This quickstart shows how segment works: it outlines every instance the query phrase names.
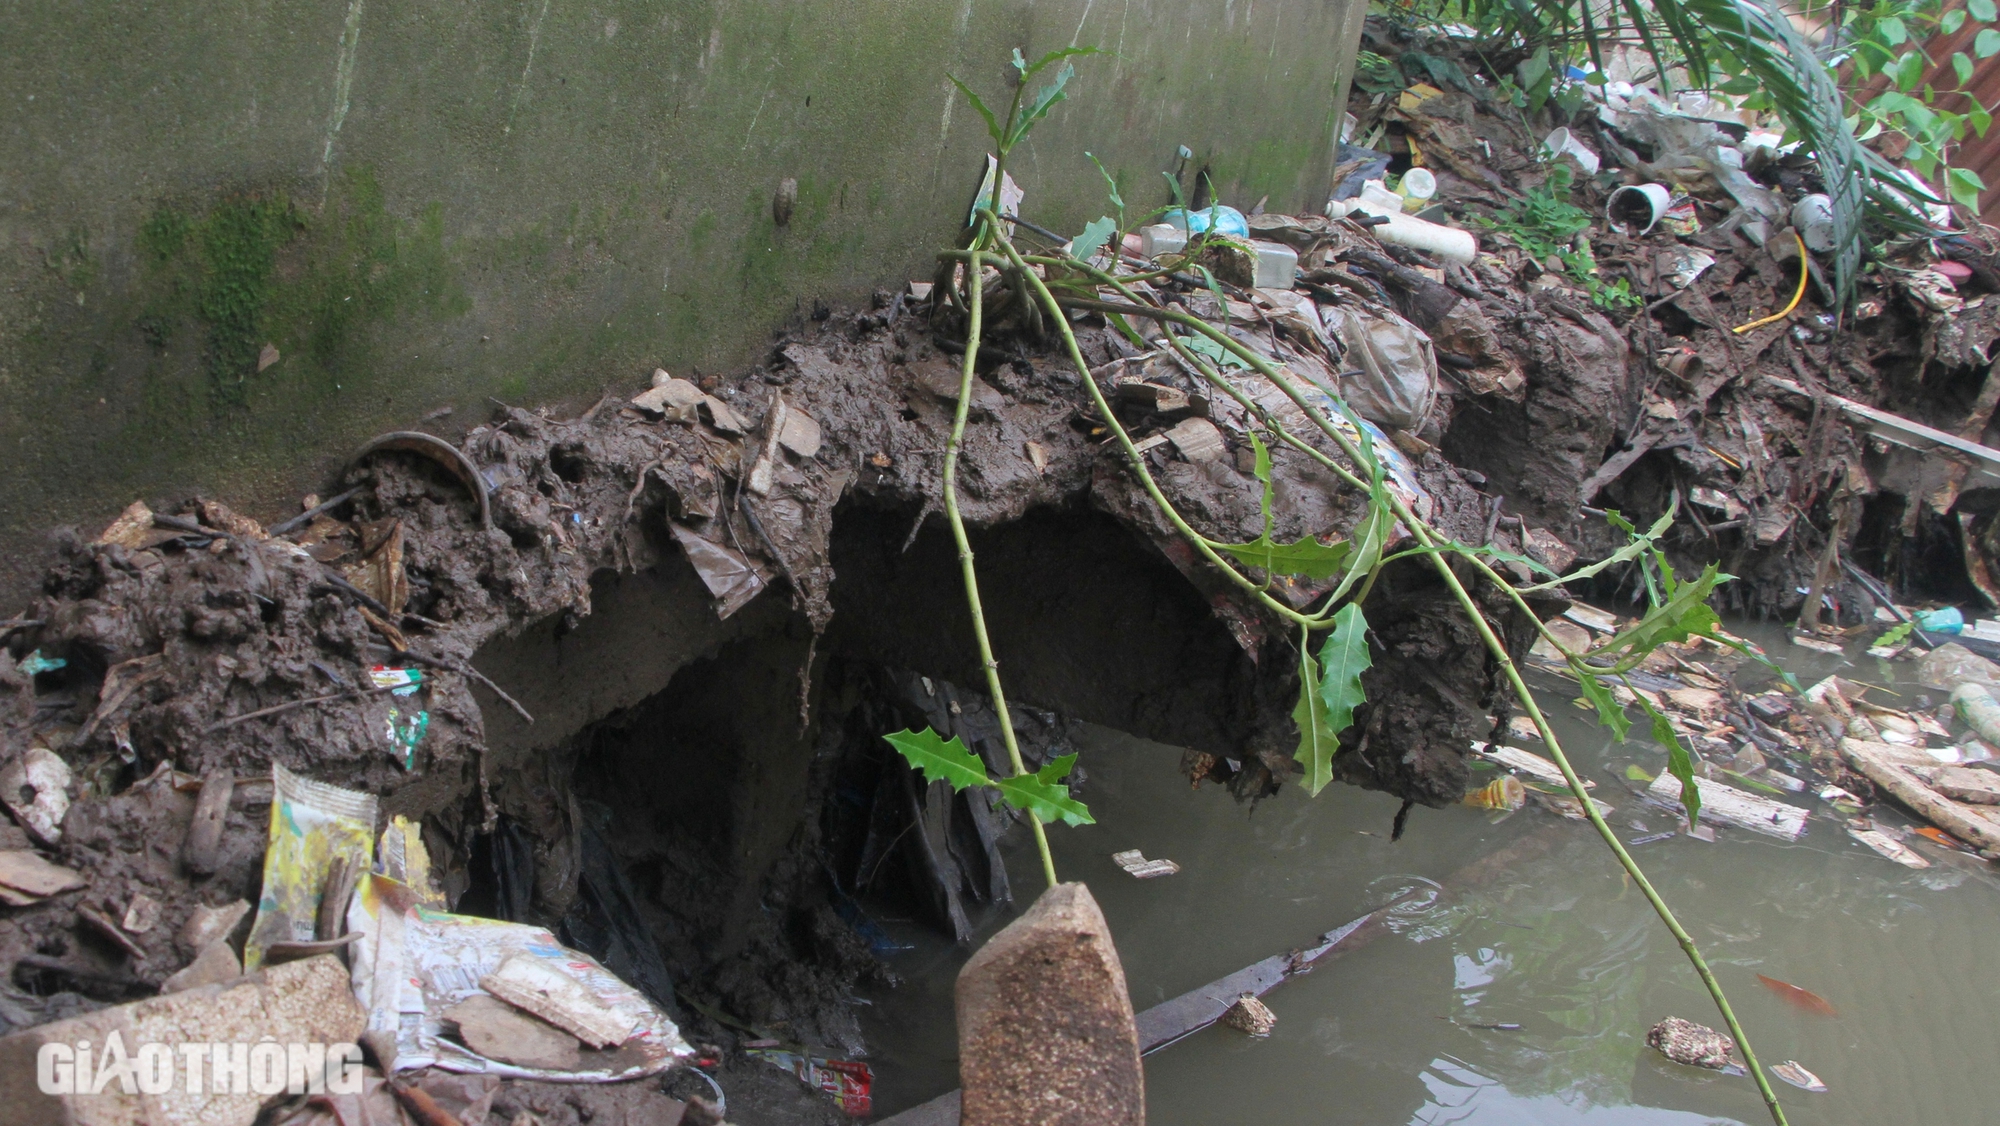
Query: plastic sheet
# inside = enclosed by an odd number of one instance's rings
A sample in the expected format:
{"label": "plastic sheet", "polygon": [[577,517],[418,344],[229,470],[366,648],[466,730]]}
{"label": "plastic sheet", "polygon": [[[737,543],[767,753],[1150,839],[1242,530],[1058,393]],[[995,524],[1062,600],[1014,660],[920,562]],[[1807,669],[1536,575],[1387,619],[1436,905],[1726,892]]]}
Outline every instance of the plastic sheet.
{"label": "plastic sheet", "polygon": [[1366,312],[1347,306],[1330,306],[1326,311],[1327,329],[1345,345],[1348,370],[1342,374],[1342,394],[1359,415],[1391,430],[1414,431],[1420,427],[1434,408],[1438,391],[1438,372],[1432,341],[1421,329],[1391,312]]}

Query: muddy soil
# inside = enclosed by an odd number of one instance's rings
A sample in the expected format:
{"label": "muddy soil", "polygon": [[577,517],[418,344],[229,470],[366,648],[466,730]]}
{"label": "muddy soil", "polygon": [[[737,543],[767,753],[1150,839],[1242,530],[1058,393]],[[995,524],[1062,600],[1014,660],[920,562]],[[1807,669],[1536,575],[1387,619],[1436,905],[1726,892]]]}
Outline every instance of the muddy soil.
{"label": "muddy soil", "polygon": [[[799,326],[756,371],[701,380],[702,403],[610,397],[575,419],[507,407],[452,447],[394,440],[328,484],[336,503],[280,535],[208,497],[63,539],[36,602],[9,624],[0,671],[0,763],[47,746],[74,771],[60,839],[43,843],[0,823],[0,848],[42,847],[89,886],[0,914],[0,1020],[16,1027],[146,995],[193,955],[174,938],[196,905],[258,900],[273,765],[380,796],[384,812],[415,818],[457,909],[546,924],[666,1005],[694,1041],[719,1046],[735,1122],[834,1122],[832,1107],[739,1049],[767,1037],[850,1057],[866,1052],[850,1004],[856,982],[886,979],[868,912],[888,903],[962,937],[969,913],[1013,895],[992,859],[1008,813],[916,780],[878,737],[906,725],[957,733],[997,767],[998,742],[937,497],[961,362],[946,325],[904,297],[881,294],[874,308]],[[1304,278],[1316,294],[1363,294],[1430,327],[1452,361],[1435,415],[1396,441],[1449,536],[1520,553],[1535,531],[1599,558],[1617,546],[1604,509],[1644,524],[1673,504],[1683,516],[1668,544],[1679,564],[1717,561],[1741,577],[1722,597],[1745,613],[1793,613],[1831,535],[1879,575],[1921,582],[1994,531],[1994,511],[1956,470],[1858,438],[1827,404],[1828,392],[1881,404],[1958,433],[1985,434],[1995,403],[1987,362],[2000,311],[1969,300],[1945,315],[1893,271],[1869,277],[1851,330],[1836,337],[1812,318],[1728,333],[1782,303],[1799,263],[1726,234],[1698,239],[1719,260],[1687,290],[1661,292],[1658,239],[1601,238],[1598,262],[1631,278],[1647,305],[1608,312],[1498,239],[1474,266],[1439,271],[1375,245],[1355,228],[1313,249]],[[1155,363],[1100,322],[1078,323],[1088,374],[1034,340],[1001,334],[981,353],[960,484],[995,645],[1031,759],[1062,753],[1070,723],[1085,719],[1191,750],[1174,768],[1255,801],[1294,775],[1295,638],[1192,556],[1155,511],[1093,417],[1081,381]],[[1490,737],[1509,711],[1492,662],[1427,563],[1390,567],[1369,599],[1375,667],[1335,768],[1342,780],[1436,807],[1462,796],[1467,743]],[[1520,113],[1454,90],[1413,110],[1360,106],[1459,162],[1440,169],[1441,194],[1469,223],[1538,176]],[[1168,443],[1146,454],[1168,495],[1204,535],[1243,542],[1262,530],[1250,447],[1232,431],[1222,457],[1190,461]],[[1346,534],[1363,502],[1300,454],[1277,450],[1278,539]],[[192,873],[181,850],[203,777],[239,778],[213,875]],[[511,1083],[506,1098],[555,1122],[617,1112],[620,1093]],[[118,919],[139,894],[163,904],[131,957],[80,921],[84,906]],[[371,668],[420,667],[419,697],[375,690]],[[1497,600],[1488,608],[1519,652],[1532,624]],[[1837,580],[1840,618],[1857,621],[1872,604]],[[1633,597],[1628,569],[1607,573],[1598,595]],[[1171,421],[1133,405],[1123,421],[1145,434]],[[1199,393],[1183,371],[1153,365],[1147,377]],[[1280,587],[1302,605],[1321,591]]]}
{"label": "muddy soil", "polygon": [[[12,1024],[147,995],[192,955],[174,937],[196,904],[258,898],[272,764],[381,796],[385,811],[419,819],[449,895],[468,911],[546,922],[669,1005],[694,1038],[736,1045],[753,1027],[845,1054],[865,1052],[844,1002],[857,980],[884,972],[855,925],[851,892],[884,887],[885,843],[849,839],[885,812],[836,817],[840,780],[886,788],[878,729],[895,711],[918,723],[907,685],[978,683],[957,577],[935,498],[959,366],[922,317],[886,300],[881,311],[833,318],[780,343],[766,367],[706,386],[723,409],[678,422],[612,399],[570,420],[506,408],[459,445],[490,491],[485,515],[448,454],[389,449],[363,459],[328,489],[351,497],[282,536],[204,497],[162,516],[68,537],[6,649],[5,759],[47,745],[73,768],[72,806],[50,855],[88,877],[88,889],[9,911],[0,940]],[[1243,797],[1268,793],[1291,775],[1292,639],[1195,566],[1092,432],[1077,371],[1043,352],[1020,349],[981,371],[961,479],[1005,675],[1054,732],[1068,716],[1107,722],[1203,752],[1196,774],[1230,782]],[[1382,583],[1371,711],[1343,777],[1436,805],[1464,788],[1460,747],[1485,732],[1494,671],[1434,580],[1403,567]],[[1164,449],[1150,454],[1174,498],[1206,534],[1242,541],[1258,534],[1258,492],[1244,448],[1197,466]],[[1279,452],[1283,538],[1345,532],[1360,505],[1300,456]],[[180,853],[200,779],[219,772],[240,779],[213,876],[193,876]],[[413,702],[371,689],[370,667],[421,666],[426,722],[406,770],[389,734]],[[118,918],[137,894],[165,905],[132,959],[79,924],[80,906]],[[1434,453],[1418,469],[1455,535],[1478,535],[1479,496]],[[808,458],[764,441],[776,399],[818,423],[822,445]],[[985,847],[946,857],[953,871],[899,882],[935,899]],[[1109,364],[1130,348],[1086,326],[1087,355]],[[775,470],[762,496],[747,486],[760,457]],[[989,839],[1007,826],[990,808],[980,818]],[[887,871],[922,863],[908,846]]]}

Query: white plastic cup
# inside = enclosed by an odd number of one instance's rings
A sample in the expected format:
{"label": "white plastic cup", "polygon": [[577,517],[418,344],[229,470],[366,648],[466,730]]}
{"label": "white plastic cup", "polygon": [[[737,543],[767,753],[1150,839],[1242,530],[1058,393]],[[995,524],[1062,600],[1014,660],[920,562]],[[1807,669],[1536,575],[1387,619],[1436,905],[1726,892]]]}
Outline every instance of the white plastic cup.
{"label": "white plastic cup", "polygon": [[1569,159],[1587,176],[1594,175],[1600,170],[1600,159],[1596,153],[1584,145],[1565,127],[1559,127],[1548,134],[1544,141],[1544,148],[1554,160]]}
{"label": "white plastic cup", "polygon": [[1420,210],[1436,195],[1437,183],[1435,176],[1430,170],[1422,167],[1411,167],[1402,177],[1398,190],[1403,199],[1402,209],[1413,212]]}
{"label": "white plastic cup", "polygon": [[1816,193],[1803,196],[1792,208],[1791,222],[1810,251],[1827,254],[1835,249],[1836,242],[1833,224],[1834,217],[1831,198],[1825,194]]}
{"label": "white plastic cup", "polygon": [[1640,236],[1649,233],[1665,214],[1671,202],[1671,192],[1665,185],[1654,183],[1620,187],[1607,199],[1606,216],[1613,230]]}

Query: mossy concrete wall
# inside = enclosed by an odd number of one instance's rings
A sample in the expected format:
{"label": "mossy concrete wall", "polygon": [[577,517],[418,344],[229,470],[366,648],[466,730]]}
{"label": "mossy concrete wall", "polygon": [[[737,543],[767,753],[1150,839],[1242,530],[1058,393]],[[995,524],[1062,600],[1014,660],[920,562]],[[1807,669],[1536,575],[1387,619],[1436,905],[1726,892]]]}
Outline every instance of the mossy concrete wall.
{"label": "mossy concrete wall", "polygon": [[[988,143],[979,114],[945,80],[950,71],[995,103],[1007,98],[1011,51],[1095,44],[1116,54],[1080,59],[1071,94],[1014,157],[1028,218],[1068,231],[1107,210],[1103,182],[1083,153],[1100,157],[1135,210],[1166,201],[1166,171],[1189,183],[1205,168],[1227,202],[1300,210],[1323,200],[1362,0],[817,0],[494,0],[249,0],[233,4],[4,5],[0,20],[0,441],[10,463],[0,493],[0,587],[18,596],[50,526],[97,526],[135,497],[158,501],[201,491],[274,519],[371,433],[418,425],[447,434],[483,416],[490,402],[575,405],[609,388],[637,389],[655,365],[688,375],[752,362],[783,322],[928,273],[931,254],[961,223]],[[799,186],[790,224],[775,223],[772,197],[786,177]]]}

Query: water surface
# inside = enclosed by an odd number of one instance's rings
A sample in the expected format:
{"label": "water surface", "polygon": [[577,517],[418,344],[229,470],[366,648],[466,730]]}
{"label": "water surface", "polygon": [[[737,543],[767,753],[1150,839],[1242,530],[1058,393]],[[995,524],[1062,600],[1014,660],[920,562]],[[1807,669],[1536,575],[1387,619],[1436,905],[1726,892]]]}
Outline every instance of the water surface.
{"label": "water surface", "polygon": [[[1444,889],[1386,936],[1270,993],[1278,1028],[1266,1041],[1217,1026],[1147,1058],[1148,1121],[1154,1126],[1223,1123],[1679,1126],[1770,1121],[1750,1081],[1670,1064],[1643,1043],[1647,1028],[1669,1015],[1719,1027],[1722,1023],[1683,954],[1590,828],[1531,808],[1504,818],[1466,808],[1413,810],[1404,839],[1388,840],[1397,799],[1337,785],[1310,799],[1294,786],[1252,809],[1211,785],[1194,791],[1176,772],[1179,750],[1094,728],[1081,747],[1096,826],[1050,829],[1059,873],[1088,883],[1109,919],[1138,1009],[1310,940],[1415,886]],[[1826,1095],[1778,1087],[1796,1125],[1992,1121],[1982,1081],[2000,1029],[1992,959],[2000,944],[2000,886],[1981,863],[1916,842],[1936,866],[1908,871],[1852,842],[1828,807],[1798,795],[1817,812],[1796,844],[1722,828],[1713,844],[1678,836],[1634,852],[1709,958],[1763,1060],[1798,1060],[1830,1085]],[[956,1086],[950,984],[967,953],[909,926],[890,926],[916,948],[894,959],[904,987],[876,995],[865,1017],[879,1075],[878,1107],[888,1114]],[[1658,771],[1665,755],[1647,742],[1618,745],[1557,693],[1543,698],[1573,757],[1616,811],[1609,820],[1626,840],[1675,827],[1673,817],[1632,794],[1626,765]],[[1806,683],[1827,671],[1884,684],[1909,670],[1784,650],[1765,637]],[[1117,869],[1109,854],[1129,847],[1182,864],[1180,874],[1141,882]],[[1836,1019],[1796,1010],[1756,982],[1760,973],[1813,990],[1838,1009]],[[1009,859],[1024,905],[1041,878],[1023,833]]]}

